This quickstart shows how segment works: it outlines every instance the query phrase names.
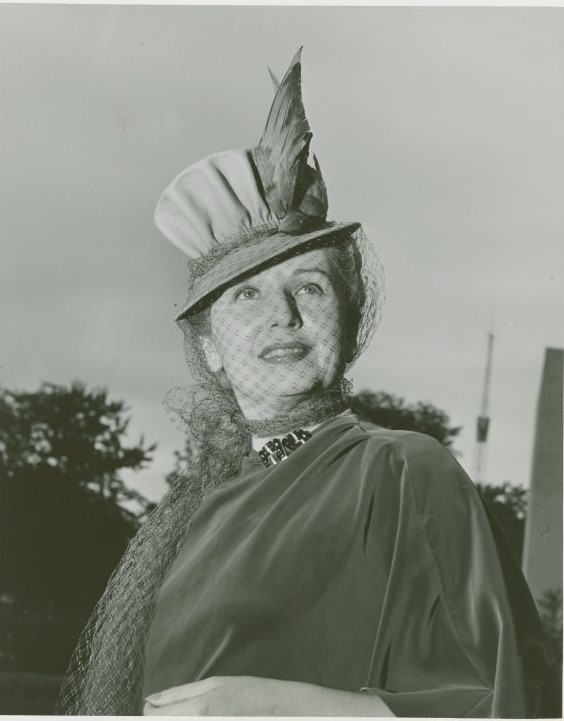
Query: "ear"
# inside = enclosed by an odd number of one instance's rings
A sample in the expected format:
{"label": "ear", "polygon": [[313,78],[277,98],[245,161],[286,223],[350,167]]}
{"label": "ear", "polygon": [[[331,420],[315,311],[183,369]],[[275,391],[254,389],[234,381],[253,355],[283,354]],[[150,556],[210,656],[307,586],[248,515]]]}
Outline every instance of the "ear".
{"label": "ear", "polygon": [[208,366],[213,373],[215,373],[222,369],[223,365],[221,358],[212,337],[207,335],[199,337]]}

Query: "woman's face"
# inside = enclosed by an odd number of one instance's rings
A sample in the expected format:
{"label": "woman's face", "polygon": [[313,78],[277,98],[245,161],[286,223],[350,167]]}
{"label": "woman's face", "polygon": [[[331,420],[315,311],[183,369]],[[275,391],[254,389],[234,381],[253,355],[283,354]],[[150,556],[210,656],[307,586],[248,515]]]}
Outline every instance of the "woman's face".
{"label": "woman's face", "polygon": [[330,386],[343,369],[343,347],[342,310],[330,273],[330,266],[324,249],[316,249],[286,260],[230,287],[211,306],[211,334],[202,339],[207,360],[213,371],[224,370],[244,414],[250,418],[261,418],[286,413],[297,406],[312,391]]}

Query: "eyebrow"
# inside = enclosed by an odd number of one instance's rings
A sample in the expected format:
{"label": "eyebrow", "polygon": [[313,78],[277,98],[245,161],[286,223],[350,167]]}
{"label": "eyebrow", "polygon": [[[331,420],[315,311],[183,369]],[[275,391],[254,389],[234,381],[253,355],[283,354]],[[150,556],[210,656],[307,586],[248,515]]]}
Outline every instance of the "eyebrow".
{"label": "eyebrow", "polygon": [[[332,278],[330,272],[322,268],[316,267],[312,268],[298,268],[292,272],[293,276],[305,274],[310,273],[315,273],[320,274],[324,276],[332,283]],[[249,276],[251,277],[244,278],[236,282],[231,286],[229,288],[230,290],[235,291],[239,289],[248,285],[253,285],[253,280],[254,276]]]}
{"label": "eyebrow", "polygon": [[309,273],[316,273],[324,275],[331,280],[331,277],[328,271],[324,269],[315,267],[313,268],[299,268],[295,270],[293,274],[295,275]]}

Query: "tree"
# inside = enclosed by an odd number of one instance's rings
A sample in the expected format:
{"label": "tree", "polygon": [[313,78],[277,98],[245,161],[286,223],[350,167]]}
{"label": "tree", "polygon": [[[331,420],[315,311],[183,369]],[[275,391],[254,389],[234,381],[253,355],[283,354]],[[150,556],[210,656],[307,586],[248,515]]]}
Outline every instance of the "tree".
{"label": "tree", "polygon": [[56,471],[62,482],[77,485],[115,504],[133,500],[139,503],[143,510],[147,511],[147,502],[140,494],[127,488],[117,473],[121,468],[139,469],[147,463],[155,446],[145,447],[143,436],[136,445],[127,448],[123,444],[123,437],[127,430],[130,420],[123,416],[127,409],[122,401],[108,401],[106,389],[87,391],[82,383],[76,382],[68,388],[45,382],[37,392],[16,392],[0,389],[0,470],[9,479],[24,471]]}
{"label": "tree", "polygon": [[542,622],[546,633],[551,643],[557,659],[560,669],[562,669],[562,638],[563,630],[562,607],[562,590],[558,588],[546,590],[537,601]]}
{"label": "tree", "polygon": [[461,428],[450,426],[450,420],[447,414],[430,403],[426,402],[419,402],[415,404],[408,404],[400,397],[384,392],[372,392],[366,390],[352,396],[351,401],[351,408],[360,418],[389,429],[406,430],[416,431],[431,436],[443,444],[447,448],[451,449],[454,438],[459,434]]}
{"label": "tree", "polygon": [[149,463],[154,446],[147,446],[142,438],[134,445],[126,445],[124,439],[129,421],[123,401],[109,401],[106,389],[87,391],[83,384],[73,383],[69,388],[45,383],[36,392],[17,392],[0,389],[0,664],[9,669],[55,673],[63,672],[78,635],[128,542],[152,505],[143,496],[127,487],[118,475],[122,468],[139,469]]}
{"label": "tree", "polygon": [[522,557],[525,523],[527,507],[527,491],[523,487],[512,485],[509,481],[499,485],[477,484],[478,489],[486,505],[490,508],[509,543],[517,559],[521,563]]}

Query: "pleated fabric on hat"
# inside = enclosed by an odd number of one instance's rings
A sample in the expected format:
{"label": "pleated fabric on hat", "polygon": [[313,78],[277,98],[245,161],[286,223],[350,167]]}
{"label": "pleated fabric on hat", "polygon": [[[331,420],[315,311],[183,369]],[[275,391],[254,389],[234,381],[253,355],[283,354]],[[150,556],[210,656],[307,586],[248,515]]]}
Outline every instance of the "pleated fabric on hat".
{"label": "pleated fabric on hat", "polygon": [[257,174],[248,151],[242,150],[230,150],[209,156],[192,165],[179,174],[161,195],[155,214],[155,223],[164,236],[192,259],[207,255],[218,245],[232,238],[234,234],[247,235],[258,229],[278,227],[278,221],[263,198],[257,183]]}

